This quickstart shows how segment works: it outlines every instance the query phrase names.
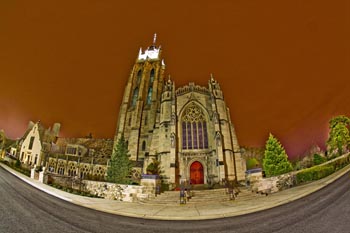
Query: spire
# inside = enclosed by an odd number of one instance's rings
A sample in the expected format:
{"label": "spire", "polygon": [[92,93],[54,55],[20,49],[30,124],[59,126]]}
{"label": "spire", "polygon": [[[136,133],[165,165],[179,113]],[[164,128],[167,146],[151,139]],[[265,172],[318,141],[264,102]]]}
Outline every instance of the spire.
{"label": "spire", "polygon": [[153,46],[156,46],[156,43],[157,35],[158,34],[154,33],[153,44]]}

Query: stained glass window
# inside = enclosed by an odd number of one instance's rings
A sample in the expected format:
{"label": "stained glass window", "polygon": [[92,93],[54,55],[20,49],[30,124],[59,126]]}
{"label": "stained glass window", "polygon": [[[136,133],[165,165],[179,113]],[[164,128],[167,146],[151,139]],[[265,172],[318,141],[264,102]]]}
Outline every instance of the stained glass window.
{"label": "stained glass window", "polygon": [[195,103],[191,103],[186,109],[184,114],[182,118],[182,149],[208,149],[208,137],[206,120],[204,115],[201,109]]}
{"label": "stained glass window", "polygon": [[197,123],[195,122],[193,122],[192,125],[193,141],[193,149],[198,149],[198,145],[197,134]]}
{"label": "stained glass window", "polygon": [[208,148],[208,140],[207,131],[207,127],[206,122],[203,122],[203,126],[204,140],[204,148]]}
{"label": "stained glass window", "polygon": [[183,122],[182,125],[182,136],[183,134],[182,140],[183,138],[182,143],[182,147],[183,149],[187,149],[186,132],[186,122]]}
{"label": "stained glass window", "polygon": [[199,148],[203,148],[203,137],[202,133],[203,131],[202,126],[202,122],[198,122],[198,136]]}

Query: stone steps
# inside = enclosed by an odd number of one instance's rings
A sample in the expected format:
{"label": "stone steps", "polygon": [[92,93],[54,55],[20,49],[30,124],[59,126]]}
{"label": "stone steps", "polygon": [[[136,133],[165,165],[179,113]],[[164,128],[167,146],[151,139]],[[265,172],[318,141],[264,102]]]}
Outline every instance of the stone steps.
{"label": "stone steps", "polygon": [[[210,203],[230,201],[230,198],[228,194],[226,189],[212,189],[210,190],[191,190],[191,197],[187,203],[188,204],[193,204]],[[148,204],[160,204],[171,205],[180,204],[180,191],[167,191],[151,199],[143,201],[143,203]],[[238,198],[242,199],[251,197],[252,193],[244,187],[239,189],[240,191],[237,197]]]}

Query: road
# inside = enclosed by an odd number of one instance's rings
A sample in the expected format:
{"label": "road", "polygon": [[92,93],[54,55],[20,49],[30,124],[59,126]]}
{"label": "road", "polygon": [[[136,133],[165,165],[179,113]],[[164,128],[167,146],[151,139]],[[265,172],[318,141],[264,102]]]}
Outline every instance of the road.
{"label": "road", "polygon": [[0,167],[0,233],[29,232],[48,232],[52,233],[75,232],[128,232],[132,233],[151,232],[182,232],[253,232],[261,233],[274,232],[302,233],[325,232],[339,233],[350,232],[350,178],[348,173],[329,185],[315,193],[291,203],[263,211],[242,216],[212,220],[188,221],[160,221],[132,218],[114,215],[89,209],[69,203],[51,196],[30,186]]}

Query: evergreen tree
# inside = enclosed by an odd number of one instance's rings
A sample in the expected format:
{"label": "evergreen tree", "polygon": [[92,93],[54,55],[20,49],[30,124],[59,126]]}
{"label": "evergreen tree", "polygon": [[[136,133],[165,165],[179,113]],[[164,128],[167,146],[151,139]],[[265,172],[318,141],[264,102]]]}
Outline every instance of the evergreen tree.
{"label": "evergreen tree", "polygon": [[270,134],[268,139],[266,143],[263,162],[263,166],[266,176],[270,177],[271,176],[275,176],[289,172],[293,169],[291,164],[288,160],[288,157],[283,147],[279,141],[271,134]]}
{"label": "evergreen tree", "polygon": [[130,176],[132,167],[132,163],[129,159],[129,151],[128,151],[126,142],[124,137],[122,134],[122,136],[114,146],[109,166],[107,172],[107,181],[110,182],[121,184],[127,184],[131,182]]}
{"label": "evergreen tree", "polygon": [[344,151],[344,148],[347,148],[350,143],[350,136],[349,132],[350,118],[349,118],[345,116],[338,116],[333,118],[329,121],[329,125],[330,129],[329,136],[327,143],[329,153],[328,153],[330,156],[335,155],[342,155]]}

